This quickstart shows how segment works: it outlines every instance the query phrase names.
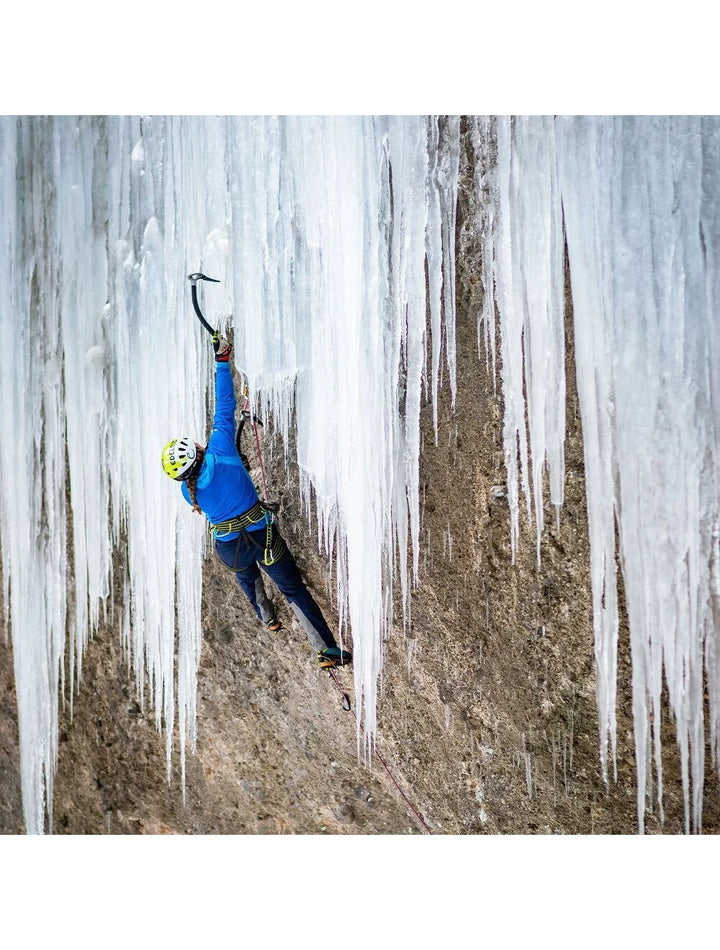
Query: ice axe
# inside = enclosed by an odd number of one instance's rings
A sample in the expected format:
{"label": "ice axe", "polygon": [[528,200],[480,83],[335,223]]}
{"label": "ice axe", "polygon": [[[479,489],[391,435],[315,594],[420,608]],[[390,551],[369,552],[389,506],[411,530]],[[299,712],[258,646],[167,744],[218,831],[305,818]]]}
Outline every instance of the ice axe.
{"label": "ice axe", "polygon": [[219,283],[221,281],[209,277],[199,272],[188,275],[188,279],[191,283],[191,287],[192,301],[195,312],[202,325],[211,335],[214,339],[216,336],[216,332],[207,321],[203,315],[199,305],[197,294],[197,282],[200,280]]}
{"label": "ice axe", "polygon": [[[218,337],[217,331],[207,322],[200,308],[197,293],[197,281],[204,280],[210,282],[218,283],[221,281],[209,277],[199,272],[191,274],[187,278],[191,284],[192,301],[195,312],[203,327],[209,332],[215,343]],[[250,420],[250,414],[248,410],[248,402],[247,385],[244,394],[245,400],[239,425],[236,434],[236,445],[239,456],[243,457],[241,449],[241,440],[242,432],[245,422]],[[257,441],[257,425],[263,425],[259,420],[254,420],[253,425]]]}

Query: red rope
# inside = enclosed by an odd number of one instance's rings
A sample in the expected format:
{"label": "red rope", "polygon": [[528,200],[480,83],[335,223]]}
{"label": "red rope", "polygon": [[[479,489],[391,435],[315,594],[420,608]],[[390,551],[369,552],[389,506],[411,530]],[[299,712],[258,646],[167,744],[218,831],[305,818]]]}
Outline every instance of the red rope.
{"label": "red rope", "polygon": [[[430,828],[399,785],[392,773],[389,767],[373,742],[373,750],[379,761],[399,793],[426,833],[432,835],[433,833]],[[340,692],[349,704],[349,700],[347,694],[343,689],[333,669],[329,667],[328,672],[336,686]],[[350,705],[350,710],[358,723],[361,732],[365,735],[365,730],[360,722],[354,709]]]}
{"label": "red rope", "polygon": [[[263,499],[267,503],[268,497],[267,485],[262,452],[259,437],[257,423],[253,415],[253,427],[255,438],[257,452],[260,464],[264,496]],[[249,404],[248,387],[245,385],[244,394],[244,403],[242,411],[244,413],[248,411]]]}
{"label": "red rope", "polygon": [[267,502],[268,500],[268,494],[263,459],[258,432],[256,420],[253,420],[253,427],[255,435],[256,445],[260,463],[263,487],[264,496],[263,500]]}

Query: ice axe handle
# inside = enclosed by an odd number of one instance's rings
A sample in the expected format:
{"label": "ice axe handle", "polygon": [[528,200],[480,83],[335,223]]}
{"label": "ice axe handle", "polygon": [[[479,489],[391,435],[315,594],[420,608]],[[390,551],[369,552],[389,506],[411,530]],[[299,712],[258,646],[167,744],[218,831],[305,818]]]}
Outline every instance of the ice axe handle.
{"label": "ice axe handle", "polygon": [[214,337],[215,331],[206,320],[201,311],[197,296],[197,280],[205,280],[211,282],[219,282],[221,281],[208,277],[200,272],[188,275],[188,279],[191,283],[191,291],[193,307],[198,318],[205,329]]}

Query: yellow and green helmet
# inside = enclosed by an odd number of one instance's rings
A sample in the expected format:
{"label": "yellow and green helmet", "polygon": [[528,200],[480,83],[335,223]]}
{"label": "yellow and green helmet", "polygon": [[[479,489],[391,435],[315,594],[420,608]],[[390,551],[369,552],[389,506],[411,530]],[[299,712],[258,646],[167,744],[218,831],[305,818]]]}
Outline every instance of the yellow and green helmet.
{"label": "yellow and green helmet", "polygon": [[164,472],[172,479],[182,481],[189,478],[199,459],[199,454],[194,440],[189,437],[182,437],[168,442],[162,450],[162,464]]}

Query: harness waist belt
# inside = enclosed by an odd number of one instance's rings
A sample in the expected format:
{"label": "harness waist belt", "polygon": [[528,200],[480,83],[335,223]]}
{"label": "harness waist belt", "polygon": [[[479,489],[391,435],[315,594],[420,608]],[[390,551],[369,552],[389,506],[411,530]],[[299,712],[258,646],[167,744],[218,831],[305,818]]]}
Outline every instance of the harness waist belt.
{"label": "harness waist belt", "polygon": [[243,513],[227,521],[212,524],[212,531],[214,536],[218,538],[243,530],[254,524],[266,519],[266,511],[262,504],[258,501],[254,506]]}

